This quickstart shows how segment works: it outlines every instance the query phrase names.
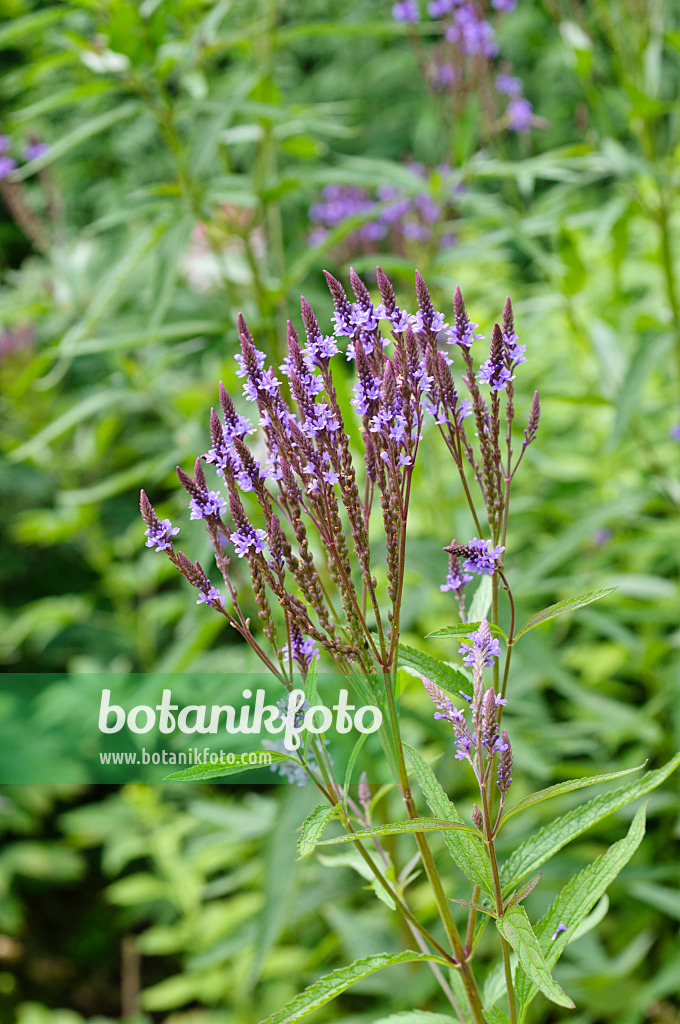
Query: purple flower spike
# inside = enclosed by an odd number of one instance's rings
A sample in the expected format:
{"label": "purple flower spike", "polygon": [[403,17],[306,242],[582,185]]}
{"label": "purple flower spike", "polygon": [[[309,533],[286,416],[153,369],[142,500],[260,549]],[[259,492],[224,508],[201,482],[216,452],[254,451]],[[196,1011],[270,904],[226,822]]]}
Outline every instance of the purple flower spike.
{"label": "purple flower spike", "polygon": [[501,652],[500,644],[497,638],[492,636],[487,619],[483,619],[478,630],[467,634],[467,643],[463,643],[458,652],[464,655],[464,664],[472,667],[479,665],[486,668],[491,667],[494,658],[499,656]]}
{"label": "purple flower spike", "polygon": [[172,547],[172,537],[176,535],[179,531],[180,527],[173,527],[170,519],[166,518],[158,523],[158,525],[149,527],[145,532],[147,539],[145,546],[150,547],[154,547],[157,552],[167,550]]}
{"label": "purple flower spike", "polygon": [[227,508],[227,501],[216,491],[206,491],[201,496],[192,498],[190,502],[190,508],[191,512],[190,519],[197,519],[206,518],[210,516],[219,516]]}
{"label": "purple flower spike", "polygon": [[505,549],[502,545],[491,546],[491,542],[481,539],[473,538],[468,544],[459,546],[452,544],[446,550],[463,558],[463,569],[469,572],[480,575],[493,575]]}
{"label": "purple flower spike", "polygon": [[240,558],[247,554],[250,549],[255,553],[260,553],[265,549],[267,537],[266,531],[262,529],[257,529],[248,523],[232,533],[229,540],[234,544],[238,557]]}

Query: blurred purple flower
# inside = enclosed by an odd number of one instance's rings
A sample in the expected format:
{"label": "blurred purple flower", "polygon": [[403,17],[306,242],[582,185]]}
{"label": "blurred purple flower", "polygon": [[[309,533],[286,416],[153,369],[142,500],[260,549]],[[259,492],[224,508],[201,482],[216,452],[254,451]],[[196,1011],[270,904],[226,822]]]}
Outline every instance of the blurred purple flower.
{"label": "blurred purple flower", "polygon": [[495,77],[495,87],[499,93],[512,97],[520,96],[522,91],[522,85],[521,81],[518,77],[501,73]]}
{"label": "blurred purple flower", "polygon": [[407,23],[415,24],[420,21],[421,16],[418,4],[415,0],[399,0],[399,2],[395,3],[392,9],[392,15],[395,20]]}
{"label": "blurred purple flower", "polygon": [[0,159],[0,180],[2,180],[9,176],[17,167],[16,161],[12,158],[1,154]]}
{"label": "blurred purple flower", "polygon": [[49,150],[49,146],[47,143],[36,140],[31,140],[24,148],[22,152],[22,156],[25,161],[31,161],[36,159],[45,154]]}
{"label": "blurred purple flower", "polygon": [[511,130],[519,132],[527,132],[531,128],[532,122],[533,107],[529,100],[524,97],[519,97],[510,101],[506,109],[506,114],[508,121],[508,126]]}

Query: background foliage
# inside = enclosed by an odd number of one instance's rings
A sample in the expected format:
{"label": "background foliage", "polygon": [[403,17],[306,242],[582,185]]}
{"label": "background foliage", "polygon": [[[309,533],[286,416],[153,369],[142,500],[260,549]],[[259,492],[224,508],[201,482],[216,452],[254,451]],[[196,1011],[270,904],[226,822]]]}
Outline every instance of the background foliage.
{"label": "background foliage", "polygon": [[[514,134],[484,120],[472,94],[449,129],[417,66],[433,45],[433,23],[425,18],[414,34],[391,18],[389,1],[91,0],[53,4],[32,0],[0,0],[0,111],[16,151],[34,135],[50,147],[5,180],[0,214],[1,548],[0,650],[10,671],[205,670],[248,665],[246,655],[192,599],[167,563],[144,548],[136,497],[143,482],[160,511],[186,523],[173,469],[206,448],[207,416],[219,379],[234,387],[235,314],[242,309],[259,342],[274,357],[281,353],[286,317],[297,319],[299,292],[329,314],[320,268],[342,276],[380,264],[406,289],[416,264],[447,302],[457,282],[486,336],[509,292],[529,358],[517,385],[522,412],[539,386],[543,405],[541,432],[519,486],[506,559],[523,615],[576,592],[616,585],[614,597],[530,634],[516,654],[512,719],[518,794],[559,779],[664,759],[680,746],[678,551],[680,380],[680,296],[677,278],[680,15],[670,0],[570,3],[566,0],[524,0],[498,23],[499,67],[513,67],[535,109],[532,131]],[[15,787],[5,787],[0,806],[0,1017],[23,1024],[62,1024],[136,1016],[201,1024],[251,1024],[342,959],[395,948],[388,912],[339,854],[294,862],[294,828],[311,804],[305,789]],[[679,1021],[677,790],[669,785],[651,801],[648,840],[612,889],[605,921],[571,947],[556,975],[578,1000],[577,1021]],[[452,645],[422,637],[452,619],[441,546],[469,529],[464,503],[435,443],[424,447],[411,534],[411,570],[403,616],[409,644],[455,658]],[[412,196],[442,187],[437,166],[452,167],[456,197],[430,239],[395,248],[388,239],[356,242],[360,212],[310,245],[310,209],[329,183],[375,191],[389,184]],[[414,1005],[441,1010],[429,972],[417,965],[370,978],[317,1015],[318,1020],[374,1021]],[[589,835],[547,867],[543,881],[557,886],[622,830],[620,821]],[[410,737],[434,756],[447,743],[405,675],[405,697],[421,730]],[[465,807],[466,794],[448,758],[440,774]],[[200,538],[186,530],[189,555],[201,556]],[[536,1002],[533,1017],[548,1020],[554,1010]],[[426,187],[409,162],[430,168]],[[427,914],[427,887],[412,902]]]}

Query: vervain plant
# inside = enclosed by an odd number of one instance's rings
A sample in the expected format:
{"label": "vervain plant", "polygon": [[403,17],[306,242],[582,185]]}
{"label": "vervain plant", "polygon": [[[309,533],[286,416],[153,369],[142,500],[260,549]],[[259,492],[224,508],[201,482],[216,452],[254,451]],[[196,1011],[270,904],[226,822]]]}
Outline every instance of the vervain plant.
{"label": "vervain plant", "polygon": [[[190,498],[191,518],[204,520],[226,593],[174,545],[178,528],[158,517],[144,491],[140,497],[148,545],[164,552],[198,592],[198,600],[225,617],[290,693],[298,680],[312,703],[316,693],[316,661],[321,649],[364,700],[382,710],[382,744],[406,811],[405,821],[375,824],[373,796],[365,776],[355,793],[349,784],[358,746],[341,786],[322,737],[308,735],[296,753],[273,752],[274,765],[291,779],[309,778],[325,800],[302,824],[298,852],[306,857],[320,844],[352,842],[374,879],[374,890],[407,925],[419,949],[367,957],[321,978],[268,1020],[269,1024],[295,1021],[375,970],[410,960],[427,960],[460,1021],[522,1021],[538,991],[563,1008],[574,1005],[550,973],[589,912],[640,844],[644,831],[644,808],[636,814],[627,835],[565,885],[544,917],[532,925],[522,904],[540,879],[535,869],[588,827],[661,783],[680,762],[680,754],[665,766],[562,815],[525,840],[501,863],[495,847],[505,823],[523,810],[553,796],[627,774],[620,772],[564,782],[536,793],[507,808],[512,779],[512,743],[503,723],[513,650],[523,635],[540,623],[603,597],[608,591],[591,592],[539,611],[519,630],[504,560],[513,479],[539,428],[540,404],[535,392],[523,434],[514,431],[515,372],[525,360],[525,346],[518,342],[510,299],[493,330],[488,357],[479,364],[472,347],[481,337],[456,288],[450,325],[434,306],[427,285],[416,271],[417,313],[401,308],[389,279],[377,268],[381,305],[375,306],[366,284],[351,270],[352,302],[336,279],[326,274],[335,309],[333,334],[325,336],[310,305],[302,298],[305,345],[289,322],[287,356],[277,377],[240,316],[240,370],[245,398],[258,412],[260,436],[257,448],[246,442],[256,429],[220,384],[221,415],[211,410],[211,449],[196,461],[193,476],[178,468],[179,479]],[[448,570],[443,588],[457,598],[462,622],[436,634],[460,638],[464,665],[458,668],[400,644],[400,621],[407,548],[407,525],[414,469],[427,421],[434,422],[457,471],[477,536],[447,544]],[[468,764],[480,791],[469,823],[464,821],[424,758],[402,740],[397,705],[398,663],[418,671],[438,717],[451,724],[457,759]],[[472,885],[470,900],[449,900],[427,834],[442,831],[450,856]],[[408,890],[417,860],[426,872],[443,930],[434,935],[410,906]],[[482,990],[476,958],[480,937],[491,920],[499,933],[499,964],[488,972]],[[246,561],[264,636],[255,633],[243,608],[235,567]],[[357,374],[350,405],[361,422],[358,434],[343,405],[338,361],[342,345]],[[417,845],[416,860],[401,865],[380,838],[410,832]],[[230,768],[199,765],[172,778],[195,779],[228,775]],[[209,486],[203,464],[213,467],[224,482],[225,496]],[[477,574],[483,582],[466,614],[465,588]],[[416,779],[432,815],[420,817],[412,788]],[[469,913],[466,928],[459,930],[450,902],[463,904]],[[344,827],[344,835],[322,839],[332,818]],[[502,597],[508,604],[509,632],[498,625]],[[377,533],[385,549],[380,577],[376,569]],[[505,997],[508,1015],[494,1004]]]}

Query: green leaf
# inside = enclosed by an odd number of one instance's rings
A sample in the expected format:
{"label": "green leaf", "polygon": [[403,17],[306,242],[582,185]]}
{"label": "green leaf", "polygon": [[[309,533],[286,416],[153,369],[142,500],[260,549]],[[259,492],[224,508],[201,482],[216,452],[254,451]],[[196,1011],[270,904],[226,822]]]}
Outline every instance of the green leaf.
{"label": "green leaf", "polygon": [[[491,893],[493,889],[493,882],[487,857],[479,843],[470,836],[464,833],[444,832],[444,839],[454,862],[469,879]],[[412,747],[404,743],[404,748],[432,813],[441,819],[447,819],[456,822],[463,822],[455,807],[446,794],[432,769]]]}
{"label": "green leaf", "polygon": [[[235,764],[216,764],[202,763],[196,764],[189,768],[165,777],[163,781],[199,781],[205,779],[214,779],[227,776],[260,767],[273,765],[283,762],[291,762],[299,767],[300,762],[294,758],[274,751],[264,750],[260,750],[240,755],[235,755]],[[249,758],[257,758],[257,763],[250,763]]]}
{"label": "green leaf", "polygon": [[461,822],[432,818],[418,818],[400,822],[388,823],[366,829],[357,830],[352,833],[324,840],[317,841],[316,846],[351,842],[381,836],[406,833],[413,833],[431,831],[462,831],[474,835],[481,841],[481,835],[474,827]]}
{"label": "green leaf", "polygon": [[497,928],[516,953],[519,963],[533,983],[547,998],[558,1005],[574,1009],[574,1003],[552,978],[537,937],[534,933],[525,911],[520,905],[509,909],[504,916],[496,921]]}
{"label": "green leaf", "polygon": [[137,103],[127,102],[116,106],[110,110],[86,121],[70,132],[60,138],[50,146],[46,153],[28,162],[13,173],[13,181],[21,181],[29,177],[35,172],[54,162],[70,150],[91,137],[102,132],[123,120],[139,113],[140,109]]}
{"label": "green leaf", "polygon": [[310,814],[303,823],[298,841],[298,859],[302,859],[310,855],[314,850],[316,843],[321,837],[326,826],[336,812],[336,805],[319,805]]}
{"label": "green leaf", "polygon": [[340,968],[321,978],[292,1000],[281,1009],[265,1019],[259,1024],[292,1024],[317,1008],[324,1005],[358,981],[383,968],[412,961],[447,963],[433,954],[408,951],[393,954],[383,953],[363,958],[346,967]]}
{"label": "green leaf", "polygon": [[604,818],[660,785],[680,765],[680,752],[662,767],[647,773],[639,780],[619,788],[611,793],[599,796],[548,824],[520,845],[503,865],[500,871],[501,882],[504,888],[515,885],[519,880],[545,862],[570,841]]}
{"label": "green leaf", "polygon": [[467,617],[471,622],[480,621],[487,616],[491,606],[492,596],[492,576],[485,574],[481,579],[472,599],[469,611]]}
{"label": "green leaf", "polygon": [[439,659],[406,645],[399,645],[399,661],[402,666],[415,671],[419,675],[424,675],[456,699],[461,700],[460,687],[470,688],[470,678],[458,668],[454,667]]}
{"label": "green leaf", "polygon": [[44,10],[19,18],[14,18],[0,30],[0,49],[5,48],[10,43],[24,35],[29,34],[36,39],[39,38],[39,33],[50,25],[63,18],[68,11],[65,7],[52,6]]}
{"label": "green leaf", "polygon": [[515,637],[515,642],[524,634],[542,623],[587,605],[601,599],[618,589],[614,587],[586,593],[577,597],[569,598],[546,608],[530,618]]}
{"label": "green leaf", "polygon": [[538,873],[510,896],[505,905],[505,910],[520,904],[523,900],[527,898],[536,886],[541,877],[541,873]]}
{"label": "green leaf", "polygon": [[490,908],[476,902],[455,898],[449,898],[449,901],[465,907],[476,910],[494,918],[497,917],[496,913]]}
{"label": "green leaf", "polygon": [[589,777],[582,779],[566,781],[543,789],[525,798],[505,813],[501,819],[499,828],[513,815],[529,807],[558,795],[626,775],[642,769],[646,763],[645,761],[642,765],[618,772]]}
{"label": "green leaf", "polygon": [[[638,810],[625,838],[612,845],[607,851],[581,872],[572,878],[562,890],[546,914],[536,925],[536,935],[542,955],[551,970],[566,946],[590,910],[603,894],[640,845],[645,831],[645,805]],[[535,994],[537,982],[530,972],[518,969],[515,981],[516,995],[523,1007],[527,1006]],[[566,929],[552,939],[559,925],[565,925]]]}
{"label": "green leaf", "polygon": [[[482,621],[474,621],[467,623],[462,623],[441,628],[430,633],[426,634],[426,638],[466,638],[468,634],[479,629]],[[507,644],[508,640],[506,633],[499,626],[494,623],[489,623],[489,627],[492,634],[503,637]]]}
{"label": "green leaf", "polygon": [[484,1010],[485,1017],[486,1017],[489,1024],[509,1024],[509,1017],[504,1011],[496,1007],[491,1007]]}
{"label": "green leaf", "polygon": [[343,790],[345,793],[349,792],[353,773],[356,763],[362,748],[369,734],[367,733],[362,733],[352,749],[345,774],[343,786]]}

